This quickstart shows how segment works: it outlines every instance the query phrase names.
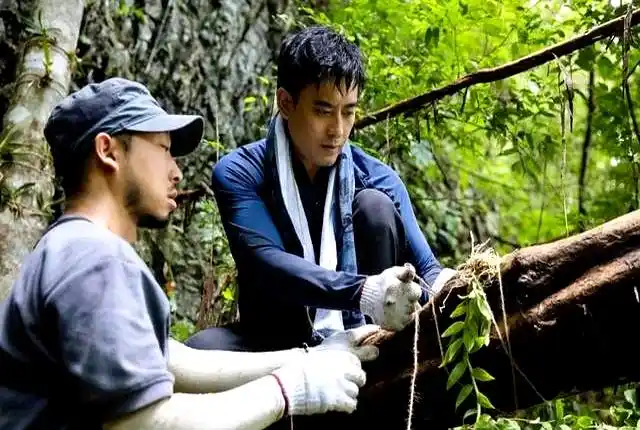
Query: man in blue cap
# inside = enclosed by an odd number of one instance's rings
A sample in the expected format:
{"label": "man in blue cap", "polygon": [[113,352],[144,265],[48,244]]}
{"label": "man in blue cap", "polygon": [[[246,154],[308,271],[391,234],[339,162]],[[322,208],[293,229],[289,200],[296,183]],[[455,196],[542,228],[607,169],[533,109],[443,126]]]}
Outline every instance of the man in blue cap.
{"label": "man in blue cap", "polygon": [[183,177],[174,158],[192,152],[202,139],[204,124],[202,117],[167,114],[142,84],[115,77],[98,84],[91,84],[64,99],[52,112],[44,131],[66,198],[65,213],[49,227],[23,265],[9,297],[0,306],[0,430],[45,429],[151,429],[162,430],[239,428],[260,430],[288,415],[309,415],[334,411],[351,413],[355,408],[359,389],[366,380],[359,361],[376,358],[376,348],[358,346],[360,339],[372,332],[370,328],[349,331],[330,338],[318,346],[261,353],[194,350],[169,338],[170,316],[168,301],[149,269],[130,245],[136,240],[137,227],[157,227],[165,225],[176,205],[177,185]]}

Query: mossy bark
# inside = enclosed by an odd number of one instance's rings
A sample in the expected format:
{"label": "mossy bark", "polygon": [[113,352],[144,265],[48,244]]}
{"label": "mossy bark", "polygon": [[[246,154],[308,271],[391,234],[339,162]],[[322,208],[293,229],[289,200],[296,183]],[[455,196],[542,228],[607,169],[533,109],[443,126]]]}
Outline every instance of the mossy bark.
{"label": "mossy bark", "polygon": [[49,151],[43,136],[43,127],[53,107],[67,94],[71,78],[71,71],[84,8],[83,0],[37,0],[22,32],[29,30],[29,35],[20,43],[14,83],[11,87],[12,92],[3,121],[0,141],[0,300],[7,295],[25,256],[30,251],[44,229],[49,217],[53,186]]}

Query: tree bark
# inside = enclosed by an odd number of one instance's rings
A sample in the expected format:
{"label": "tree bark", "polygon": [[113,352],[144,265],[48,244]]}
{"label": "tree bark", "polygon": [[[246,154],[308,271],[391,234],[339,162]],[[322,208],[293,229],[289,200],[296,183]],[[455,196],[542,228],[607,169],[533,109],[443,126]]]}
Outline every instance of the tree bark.
{"label": "tree bark", "polygon": [[3,128],[0,140],[0,238],[0,300],[4,299],[8,293],[25,256],[31,249],[46,226],[53,190],[52,174],[49,159],[49,150],[43,137],[43,127],[53,107],[67,94],[71,77],[71,70],[85,3],[81,0],[40,0],[36,2],[31,22],[33,34],[27,38],[22,47],[22,54],[18,63],[13,97],[3,121]]}
{"label": "tree bark", "polygon": [[[487,370],[496,380],[480,383],[480,388],[497,408],[493,413],[506,414],[561,396],[598,389],[630,381],[640,381],[640,368],[633,344],[640,317],[640,300],[637,286],[640,273],[640,211],[636,211],[610,221],[599,227],[568,238],[519,250],[501,258],[501,273],[510,341],[511,359],[494,326],[489,345],[470,355],[471,365]],[[441,334],[452,322],[449,316],[461,300],[459,295],[467,293],[466,284],[457,276],[450,280],[436,297],[420,311],[419,354],[413,422],[413,428],[448,428],[462,424],[462,415],[476,404],[472,394],[456,411],[455,404],[460,385],[446,390],[447,379],[453,366],[439,367],[442,361],[436,324]],[[376,361],[364,364],[368,380],[360,394],[358,409],[353,415],[330,417],[332,428],[364,428],[376,424],[389,428],[405,428],[413,362],[414,323],[397,333],[380,332],[365,342],[379,345],[380,355]],[[485,287],[485,292],[504,341],[505,335],[499,283],[494,281]],[[512,372],[512,362],[515,370],[515,382]],[[441,339],[446,349],[447,338]]]}

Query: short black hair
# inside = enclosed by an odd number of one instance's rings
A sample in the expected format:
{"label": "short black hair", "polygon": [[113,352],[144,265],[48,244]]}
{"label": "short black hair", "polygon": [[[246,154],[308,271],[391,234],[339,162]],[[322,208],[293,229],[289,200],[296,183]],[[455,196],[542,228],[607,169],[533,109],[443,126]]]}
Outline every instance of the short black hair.
{"label": "short black hair", "polygon": [[349,90],[356,85],[360,94],[364,87],[366,78],[361,51],[355,44],[348,41],[344,36],[329,28],[321,26],[310,26],[287,36],[281,44],[277,62],[277,86],[286,90],[296,101],[302,89],[309,85],[318,85],[325,82],[332,82],[337,85],[344,83]]}

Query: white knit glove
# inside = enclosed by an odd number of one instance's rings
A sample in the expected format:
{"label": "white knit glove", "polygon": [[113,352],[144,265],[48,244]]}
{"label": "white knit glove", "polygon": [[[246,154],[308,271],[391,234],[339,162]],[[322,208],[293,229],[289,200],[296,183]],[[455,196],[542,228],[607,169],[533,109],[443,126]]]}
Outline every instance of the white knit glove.
{"label": "white knit glove", "polygon": [[365,281],[362,291],[360,302],[361,311],[372,318],[374,323],[385,329],[397,331],[406,326],[411,320],[422,292],[421,287],[413,281],[415,274],[415,269],[410,264],[392,267],[377,275],[369,276]]}
{"label": "white knit glove", "polygon": [[273,372],[280,383],[287,406],[287,414],[292,415],[304,415],[321,414],[331,411],[350,413],[356,409],[359,390],[366,382],[366,376],[357,357],[352,353],[341,350],[327,350],[320,353],[308,353],[301,359],[280,368]]}
{"label": "white knit glove", "polygon": [[371,324],[344,331],[339,331],[330,335],[322,341],[319,345],[309,348],[309,352],[324,352],[330,350],[339,350],[348,351],[356,355],[362,361],[370,361],[374,360],[378,357],[379,349],[374,345],[370,345],[360,346],[361,342],[369,336],[380,330],[380,326]]}

